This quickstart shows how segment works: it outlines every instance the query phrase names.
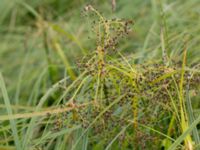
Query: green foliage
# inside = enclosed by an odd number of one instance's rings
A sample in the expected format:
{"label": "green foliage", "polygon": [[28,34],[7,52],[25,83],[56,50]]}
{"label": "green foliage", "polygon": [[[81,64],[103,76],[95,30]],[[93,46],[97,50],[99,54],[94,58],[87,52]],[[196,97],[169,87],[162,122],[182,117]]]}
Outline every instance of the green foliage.
{"label": "green foliage", "polygon": [[1,40],[0,47],[0,71],[4,76],[0,75],[0,108],[0,149],[22,149],[26,150],[33,149],[56,149],[60,150],[69,149],[93,149],[97,150],[122,149],[199,149],[199,106],[200,73],[199,69],[200,53],[199,49],[200,35],[200,28],[199,15],[200,5],[198,0],[179,0],[175,1],[167,0],[160,0],[142,1],[138,0],[116,1],[116,8],[112,10],[112,3],[107,1],[93,1],[88,5],[88,1],[84,0],[75,1],[65,0],[36,0],[32,1],[20,0],[0,0],[0,36]]}

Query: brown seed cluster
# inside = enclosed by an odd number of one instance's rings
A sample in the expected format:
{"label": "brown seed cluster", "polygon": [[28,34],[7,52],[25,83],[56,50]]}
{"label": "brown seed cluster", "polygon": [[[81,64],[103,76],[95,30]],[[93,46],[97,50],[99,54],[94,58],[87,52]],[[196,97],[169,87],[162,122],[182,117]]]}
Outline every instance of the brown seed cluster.
{"label": "brown seed cluster", "polygon": [[[122,59],[115,59],[115,62],[111,58],[117,49],[120,39],[122,39],[129,34],[131,25],[133,25],[133,21],[124,19],[106,19],[95,9],[91,5],[87,5],[84,10],[86,12],[92,13],[94,17],[99,18],[94,20],[92,29],[96,34],[96,41],[95,54],[94,52],[80,60],[77,64],[80,72],[87,72],[84,77],[88,77],[88,79],[76,94],[76,100],[62,107],[73,107],[71,111],[50,117],[54,120],[52,127],[56,132],[65,128],[71,128],[76,125],[80,125],[83,130],[90,128],[88,135],[89,140],[88,149],[93,149],[96,144],[101,140],[105,147],[111,142],[120,131],[130,123],[130,120],[136,120],[138,123],[138,127],[130,125],[117,139],[116,141],[122,149],[133,149],[137,144],[139,149],[149,149],[147,148],[158,149],[161,147],[153,147],[160,144],[164,137],[153,133],[145,128],[140,127],[140,124],[150,127],[165,134],[167,131],[169,125],[165,123],[170,121],[170,119],[174,113],[172,101],[171,103],[169,92],[174,99],[174,103],[179,107],[179,97],[176,86],[179,85],[181,76],[181,66],[174,64],[174,66],[166,66],[159,62],[155,63],[131,64],[127,67],[127,63]],[[184,75],[183,94],[188,90],[198,91],[200,80],[200,73],[193,73],[187,70]],[[180,130],[179,126],[174,124],[172,136],[178,136]],[[66,95],[67,99],[75,96],[73,90]],[[95,103],[84,107],[78,107],[78,106],[91,101]],[[159,144],[152,144],[152,141],[158,142]],[[78,84],[74,89],[76,90],[80,84]],[[134,67],[134,71],[128,67]],[[189,82],[189,89],[186,88]]]}
{"label": "brown seed cluster", "polygon": [[[76,125],[81,125],[81,128],[86,129],[91,125],[91,131],[89,134],[90,142],[89,144],[91,148],[100,139],[105,139],[104,144],[106,145],[129,123],[128,120],[132,120],[136,117],[139,124],[145,125],[158,130],[159,131],[165,133],[169,125],[163,122],[170,121],[169,118],[174,112],[168,91],[173,96],[175,105],[179,106],[178,99],[178,94],[176,91],[176,84],[180,84],[181,68],[163,66],[163,64],[141,64],[135,65],[136,72],[126,71],[124,65],[127,64],[120,60],[121,66],[112,62],[107,63],[116,67],[112,68],[107,68],[107,74],[99,85],[96,82],[96,75],[92,76],[89,74],[90,78],[90,82],[87,83],[87,88],[82,91],[82,96],[77,98],[74,102],[62,107],[73,107],[74,109],[69,112],[54,116],[55,120],[54,125],[54,133],[65,128],[71,128]],[[149,147],[152,140],[159,142],[163,140],[162,136],[155,134],[150,134],[141,128],[135,129],[131,125],[117,140],[123,148],[126,147],[134,147],[136,142],[142,149]],[[186,91],[186,87],[189,81],[190,81],[190,90],[198,90],[200,84],[199,83],[200,74],[187,71],[185,73],[185,78],[190,75],[189,80],[184,80],[184,91]],[[101,91],[97,93],[99,94],[98,105],[94,105],[92,104],[85,107],[77,107],[83,103],[95,100],[97,85]],[[179,133],[179,126],[174,126],[173,136],[177,136]],[[137,108],[133,108],[132,106],[134,102],[132,98],[137,97]],[[122,98],[108,109],[107,109],[112,103],[118,99],[121,95],[125,95]],[[133,111],[138,108],[137,116],[133,116],[132,110]],[[174,76],[168,74],[175,71]],[[84,101],[80,101],[79,99],[84,99]],[[92,125],[90,124],[95,120],[96,120]],[[169,119],[165,121],[163,118]],[[92,64],[91,67],[95,67]],[[133,83],[136,83],[135,87]],[[89,68],[88,72],[90,72]]]}
{"label": "brown seed cluster", "polygon": [[120,40],[121,39],[125,38],[131,31],[131,26],[133,25],[133,21],[132,20],[122,19],[112,18],[114,19],[107,19],[98,11],[90,5],[86,5],[84,9],[85,14],[89,14],[93,16],[94,17],[94,21],[92,21],[92,30],[96,36],[95,35],[96,43],[96,56],[94,60],[92,61],[87,62],[83,63],[84,67],[86,67],[93,76],[96,75],[100,74],[100,76],[106,76],[104,75],[107,74],[106,64],[107,66],[107,55],[112,54],[113,56],[113,52],[116,51]]}

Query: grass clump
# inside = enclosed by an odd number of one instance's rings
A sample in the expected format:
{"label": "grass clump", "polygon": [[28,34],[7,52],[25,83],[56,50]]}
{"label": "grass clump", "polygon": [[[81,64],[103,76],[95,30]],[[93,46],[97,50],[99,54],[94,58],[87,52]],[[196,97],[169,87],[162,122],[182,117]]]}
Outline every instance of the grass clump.
{"label": "grass clump", "polygon": [[[199,68],[199,64],[187,65],[187,44],[183,44],[183,58],[178,62],[172,60],[166,50],[166,39],[165,30],[162,30],[160,36],[162,53],[160,59],[142,61],[136,58],[135,54],[123,53],[120,51],[120,47],[132,33],[131,29],[133,25],[133,20],[115,18],[107,19],[91,5],[86,5],[83,11],[93,18],[91,29],[93,33],[91,39],[95,43],[90,54],[86,54],[83,59],[77,60],[77,67],[71,67],[58,39],[51,37],[53,43],[50,47],[55,49],[65,69],[65,77],[59,81],[54,76],[59,76],[58,68],[53,68],[52,61],[49,56],[49,49],[47,41],[45,54],[49,65],[46,69],[50,78],[38,79],[38,83],[28,102],[34,106],[25,106],[11,105],[7,94],[7,90],[4,84],[4,79],[0,77],[1,89],[5,103],[5,107],[8,113],[1,115],[0,120],[3,126],[0,130],[0,134],[2,138],[2,145],[8,149],[9,147],[19,149],[126,149],[186,149],[191,150],[199,147],[199,134],[197,125],[200,121],[199,117],[196,119],[191,101],[191,97],[195,97],[199,91],[200,75]],[[80,46],[75,37],[65,32],[58,26],[48,22],[44,22],[50,28],[50,32],[54,31],[64,34],[74,42]],[[45,80],[51,80],[51,88],[46,90]],[[38,92],[42,84],[45,92]],[[44,35],[46,41],[48,36]],[[81,48],[83,53],[87,53]]]}

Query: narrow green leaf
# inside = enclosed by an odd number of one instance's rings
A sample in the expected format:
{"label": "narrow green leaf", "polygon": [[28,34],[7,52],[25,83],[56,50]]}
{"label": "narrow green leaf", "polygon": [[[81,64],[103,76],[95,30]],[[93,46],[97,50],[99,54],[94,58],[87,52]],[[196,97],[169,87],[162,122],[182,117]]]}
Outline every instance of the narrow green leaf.
{"label": "narrow green leaf", "polygon": [[[10,102],[10,101],[6,88],[2,74],[0,72],[0,88],[2,92],[5,105],[6,105],[6,108],[8,115],[12,116],[11,115],[13,114],[12,109]],[[14,139],[15,145],[17,150],[21,150],[21,145],[18,135],[17,131],[16,124],[15,120],[10,120],[10,124],[11,126],[12,132]]]}
{"label": "narrow green leaf", "polygon": [[190,133],[196,126],[200,121],[200,116],[189,126],[190,127],[186,129],[184,133],[180,136],[179,135],[179,139],[178,137],[175,142],[170,146],[168,150],[175,150],[178,145],[186,138],[186,135],[187,137],[189,133],[190,135]]}

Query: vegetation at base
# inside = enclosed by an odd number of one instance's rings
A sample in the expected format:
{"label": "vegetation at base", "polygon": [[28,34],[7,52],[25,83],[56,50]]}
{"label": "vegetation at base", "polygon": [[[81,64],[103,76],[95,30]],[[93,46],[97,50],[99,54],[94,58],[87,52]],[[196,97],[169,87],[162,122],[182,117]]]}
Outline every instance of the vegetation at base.
{"label": "vegetation at base", "polygon": [[75,150],[90,149],[94,150],[129,149],[166,149],[173,150],[177,149],[196,150],[200,149],[199,128],[200,119],[199,115],[200,65],[200,44],[200,17],[200,3],[196,0],[178,0],[174,1],[168,0],[152,0],[146,1],[134,0],[106,1],[62,0],[27,1],[23,0],[16,0],[12,1],[2,0],[0,4],[0,21],[0,36],[1,40],[0,51],[0,149],[33,150],[43,149],[48,150],[61,150],[70,149]]}

